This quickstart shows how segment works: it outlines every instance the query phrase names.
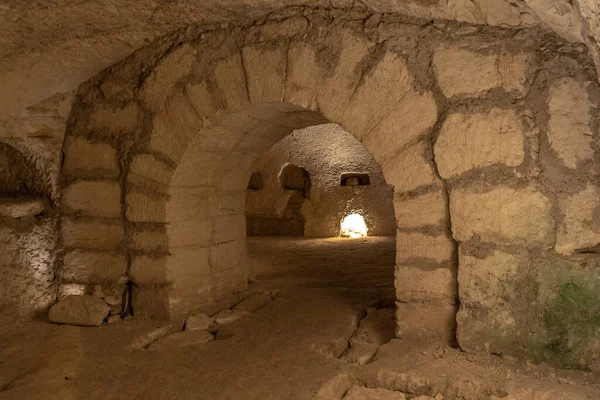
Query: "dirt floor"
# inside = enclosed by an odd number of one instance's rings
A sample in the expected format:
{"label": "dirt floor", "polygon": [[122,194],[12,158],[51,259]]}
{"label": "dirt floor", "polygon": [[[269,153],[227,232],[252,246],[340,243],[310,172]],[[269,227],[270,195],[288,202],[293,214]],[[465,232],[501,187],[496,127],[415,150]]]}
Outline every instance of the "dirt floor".
{"label": "dirt floor", "polygon": [[4,326],[0,337],[0,399],[343,399],[402,399],[415,399],[422,395],[437,399],[600,399],[600,386],[595,375],[586,372],[564,371],[522,363],[506,357],[471,355],[438,343],[416,343],[393,339],[393,270],[395,247],[394,238],[340,239],[305,239],[253,238],[249,241],[249,252],[258,277],[246,293],[265,299],[260,308],[231,323],[211,328],[216,340],[202,343],[197,331],[182,331],[183,321],[156,323],[131,318],[93,328],[54,325],[39,321],[14,331]]}

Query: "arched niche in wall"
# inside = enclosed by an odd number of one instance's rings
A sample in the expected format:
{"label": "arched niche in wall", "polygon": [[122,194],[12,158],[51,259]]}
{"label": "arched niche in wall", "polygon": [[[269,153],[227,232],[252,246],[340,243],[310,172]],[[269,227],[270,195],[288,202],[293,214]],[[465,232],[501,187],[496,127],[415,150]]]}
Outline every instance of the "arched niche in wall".
{"label": "arched niche in wall", "polygon": [[362,173],[356,172],[345,172],[340,175],[340,186],[366,186],[370,185],[371,181],[369,173],[363,172]]}
{"label": "arched niche in wall", "polygon": [[281,169],[279,176],[280,185],[285,190],[292,190],[300,192],[303,197],[310,198],[311,180],[309,172],[304,168],[287,162]]}
{"label": "arched niche in wall", "polygon": [[252,174],[248,183],[248,190],[260,190],[262,189],[264,185],[262,175],[257,171],[253,171]]}

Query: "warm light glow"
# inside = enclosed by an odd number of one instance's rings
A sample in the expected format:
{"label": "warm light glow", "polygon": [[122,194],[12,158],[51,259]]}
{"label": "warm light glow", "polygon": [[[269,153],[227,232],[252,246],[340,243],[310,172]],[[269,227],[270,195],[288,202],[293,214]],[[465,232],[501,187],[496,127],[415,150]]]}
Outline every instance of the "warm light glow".
{"label": "warm light glow", "polygon": [[360,214],[355,213],[347,216],[342,220],[341,225],[341,236],[346,237],[354,238],[367,237],[367,228],[365,222],[363,218]]}

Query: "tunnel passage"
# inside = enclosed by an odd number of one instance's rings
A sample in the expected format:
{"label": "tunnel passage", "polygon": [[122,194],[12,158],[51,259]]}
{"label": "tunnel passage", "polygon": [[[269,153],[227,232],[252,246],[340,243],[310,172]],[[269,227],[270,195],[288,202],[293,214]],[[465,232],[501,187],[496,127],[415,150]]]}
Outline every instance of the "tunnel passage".
{"label": "tunnel passage", "polygon": [[[271,235],[289,235],[291,230],[283,229],[278,233],[278,219],[287,219],[286,214],[298,215],[291,222],[301,220],[303,225],[296,235],[307,237],[340,237],[341,222],[347,215],[358,213],[364,217],[371,236],[394,236],[396,231],[393,204],[393,189],[386,182],[380,167],[368,150],[352,135],[336,124],[323,124],[295,131],[271,147],[260,159],[255,168],[260,171],[264,185],[261,190],[248,190],[246,201],[247,228],[262,221],[276,226],[271,230],[255,230],[252,236]],[[363,176],[372,176],[373,183],[369,185],[340,186],[340,176],[349,170],[363,171]]]}
{"label": "tunnel passage", "polygon": [[[65,140],[65,165],[81,165],[75,172],[63,167],[62,240],[65,252],[84,254],[87,273],[61,283],[81,285],[84,291],[94,284],[120,293],[130,284],[134,314],[162,319],[207,308],[246,286],[244,203],[253,164],[268,148],[294,130],[330,122],[338,124],[362,142],[381,167],[386,182],[393,186],[397,236],[395,283],[398,337],[456,339],[464,350],[526,355],[563,364],[590,363],[588,348],[598,335],[580,307],[598,302],[595,247],[600,241],[596,216],[599,190],[594,176],[597,159],[598,84],[588,54],[567,50],[558,58],[549,55],[569,46],[545,32],[502,30],[486,31],[415,25],[379,16],[376,30],[362,19],[342,21],[333,16],[292,15],[243,28],[184,31],[146,48],[81,87]],[[584,304],[563,303],[560,288],[575,280],[591,301]],[[553,321],[569,320],[569,324],[548,324],[543,315],[553,315]],[[552,343],[568,343],[569,353],[556,348]],[[76,266],[64,264],[63,274]]]}

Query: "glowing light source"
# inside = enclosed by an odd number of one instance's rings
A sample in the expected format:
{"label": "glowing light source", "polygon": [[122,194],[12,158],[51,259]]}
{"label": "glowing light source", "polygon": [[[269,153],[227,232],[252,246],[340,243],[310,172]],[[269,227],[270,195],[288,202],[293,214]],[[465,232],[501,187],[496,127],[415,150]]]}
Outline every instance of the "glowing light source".
{"label": "glowing light source", "polygon": [[367,236],[367,227],[363,218],[360,214],[355,213],[346,216],[341,223],[341,231],[340,235],[343,237],[358,238]]}

